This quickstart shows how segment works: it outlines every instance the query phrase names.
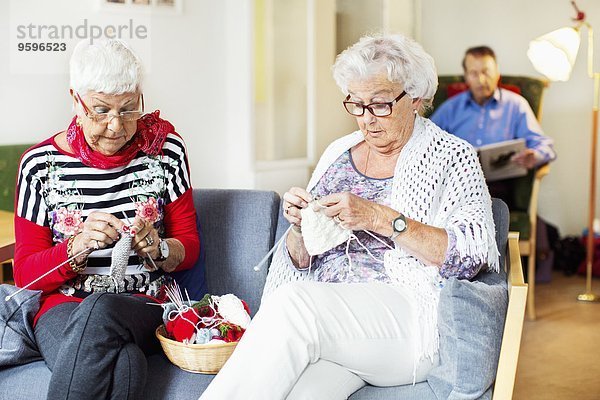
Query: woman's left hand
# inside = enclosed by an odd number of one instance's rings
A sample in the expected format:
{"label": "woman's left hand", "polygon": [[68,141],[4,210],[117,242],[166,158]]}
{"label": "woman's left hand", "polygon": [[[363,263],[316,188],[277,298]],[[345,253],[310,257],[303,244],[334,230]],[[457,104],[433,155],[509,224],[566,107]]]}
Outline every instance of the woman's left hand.
{"label": "woman's left hand", "polygon": [[381,205],[364,199],[358,196],[348,192],[336,193],[325,196],[319,199],[318,202],[322,207],[318,210],[319,205],[315,205],[315,210],[322,212],[322,213],[339,221],[342,227],[353,230],[367,230],[376,232],[382,225],[382,220],[385,216]]}
{"label": "woman's left hand", "polygon": [[[137,216],[133,224],[134,229],[136,229],[136,233],[132,241],[132,247],[140,257],[146,259],[149,257],[153,259],[160,257],[158,248],[160,239],[158,232],[154,227],[152,223]],[[154,270],[153,264],[150,261],[146,263],[146,268],[149,269]]]}

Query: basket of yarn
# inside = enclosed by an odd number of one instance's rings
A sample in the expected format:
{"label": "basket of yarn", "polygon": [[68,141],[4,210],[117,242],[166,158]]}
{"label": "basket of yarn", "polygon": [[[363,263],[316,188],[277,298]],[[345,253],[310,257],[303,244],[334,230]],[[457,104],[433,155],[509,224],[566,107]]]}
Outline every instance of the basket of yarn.
{"label": "basket of yarn", "polygon": [[167,357],[173,364],[186,371],[194,373],[215,374],[219,371],[233,352],[238,342],[233,342],[218,344],[187,344],[168,338],[163,324],[156,331],[156,335],[160,342],[164,352]]}
{"label": "basket of yarn", "polygon": [[188,372],[208,374],[216,374],[232,354],[250,321],[249,310],[247,304],[232,294],[217,296],[208,294],[200,301],[183,300],[178,286],[174,285],[167,288],[167,295],[172,302],[163,304],[163,324],[158,327],[155,333],[167,358],[178,367]]}

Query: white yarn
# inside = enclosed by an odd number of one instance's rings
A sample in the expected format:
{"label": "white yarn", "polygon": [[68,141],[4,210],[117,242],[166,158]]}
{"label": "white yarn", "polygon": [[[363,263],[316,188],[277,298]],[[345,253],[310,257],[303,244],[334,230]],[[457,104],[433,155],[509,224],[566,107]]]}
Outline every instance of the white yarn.
{"label": "white yarn", "polygon": [[[466,142],[443,131],[429,120],[416,115],[413,134],[401,152],[395,170],[392,186],[390,207],[422,223],[452,231],[456,237],[456,249],[462,257],[470,256],[487,264],[490,269],[499,271],[499,255],[495,240],[495,230],[491,210],[491,201],[479,162],[473,148]],[[425,357],[432,357],[438,350],[437,311],[441,278],[438,268],[426,265],[400,248],[385,252],[384,266],[393,283],[406,289],[412,296],[414,305],[419,315],[418,328],[421,332],[422,341],[415,353],[415,362]],[[313,274],[290,267],[286,261],[285,246],[279,246],[274,255],[266,281],[263,298],[267,296],[283,283],[312,279]],[[357,131],[333,142],[320,159],[308,185],[307,191],[312,190],[329,167],[343,153],[365,139],[361,131]]]}
{"label": "white yarn", "polygon": [[302,235],[305,247],[309,255],[313,256],[322,254],[331,249],[348,240],[352,234],[352,230],[343,228],[338,222],[319,211],[313,209],[314,202],[311,202],[307,207],[301,210],[301,214],[302,218],[301,223]]}
{"label": "white yarn", "polygon": [[[345,242],[346,242],[346,255],[348,259],[348,268],[350,274],[352,269],[352,260],[349,252],[350,242],[353,240],[367,252],[375,261],[383,263],[383,261],[374,256],[368,248],[360,242],[359,238],[354,234],[352,230],[344,228],[341,223],[334,218],[327,216],[318,210],[314,210],[314,202],[311,202],[307,207],[301,210],[302,220],[301,219],[302,235],[305,248],[310,256],[310,261],[308,270],[310,274],[312,263],[312,256],[322,254]],[[389,248],[394,249],[385,242],[367,230],[362,230]]]}
{"label": "white yarn", "polygon": [[244,329],[246,329],[251,320],[243,305],[243,304],[239,298],[233,294],[228,294],[220,296],[212,296],[221,316],[227,321],[237,325]]}

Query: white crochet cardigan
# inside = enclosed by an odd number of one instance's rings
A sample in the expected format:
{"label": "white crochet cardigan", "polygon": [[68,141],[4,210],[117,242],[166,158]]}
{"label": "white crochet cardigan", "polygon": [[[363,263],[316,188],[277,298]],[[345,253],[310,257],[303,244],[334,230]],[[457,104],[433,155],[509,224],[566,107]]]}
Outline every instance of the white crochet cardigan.
{"label": "white crochet cardigan", "polygon": [[[499,255],[495,240],[495,230],[491,208],[491,200],[476,153],[468,143],[443,131],[427,119],[417,116],[412,136],[402,150],[395,168],[391,196],[391,207],[410,218],[429,225],[452,231],[456,238],[456,248],[462,257],[469,256],[480,260],[490,268],[497,271],[499,267]],[[440,287],[444,284],[437,267],[427,265],[406,253],[402,248],[397,247],[385,253],[384,267],[394,283],[404,288],[411,297],[416,316],[412,325],[422,339],[422,343],[415,350],[415,362],[424,357],[432,357],[438,350],[437,311]],[[283,283],[311,279],[313,274],[291,268],[286,261],[285,246],[281,245],[275,252],[266,281],[263,299]],[[362,132],[356,131],[335,141],[328,147],[319,161],[307,187],[307,191],[313,189],[328,168],[341,154],[364,140]]]}

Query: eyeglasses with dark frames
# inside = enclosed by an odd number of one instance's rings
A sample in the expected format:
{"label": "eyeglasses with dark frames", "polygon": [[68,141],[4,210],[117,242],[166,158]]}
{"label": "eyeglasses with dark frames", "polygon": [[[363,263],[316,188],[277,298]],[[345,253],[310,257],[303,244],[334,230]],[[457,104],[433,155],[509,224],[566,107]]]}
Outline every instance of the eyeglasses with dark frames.
{"label": "eyeglasses with dark frames", "polygon": [[354,116],[363,116],[366,108],[371,114],[377,117],[383,117],[391,115],[392,111],[392,107],[401,99],[406,95],[406,91],[402,91],[402,93],[396,97],[393,101],[389,102],[381,103],[371,103],[367,105],[364,105],[360,103],[348,101],[352,95],[348,95],[343,103],[345,108],[348,113]]}
{"label": "eyeglasses with dark frames", "polygon": [[120,118],[122,122],[131,122],[139,120],[144,114],[144,101],[143,94],[140,94],[140,101],[141,109],[134,111],[126,111],[120,112],[117,115],[108,113],[109,112],[103,113],[92,112],[87,106],[79,94],[80,93],[76,93],[77,100],[80,102],[83,108],[85,115],[93,121],[99,124],[107,124],[111,122],[113,118]]}

